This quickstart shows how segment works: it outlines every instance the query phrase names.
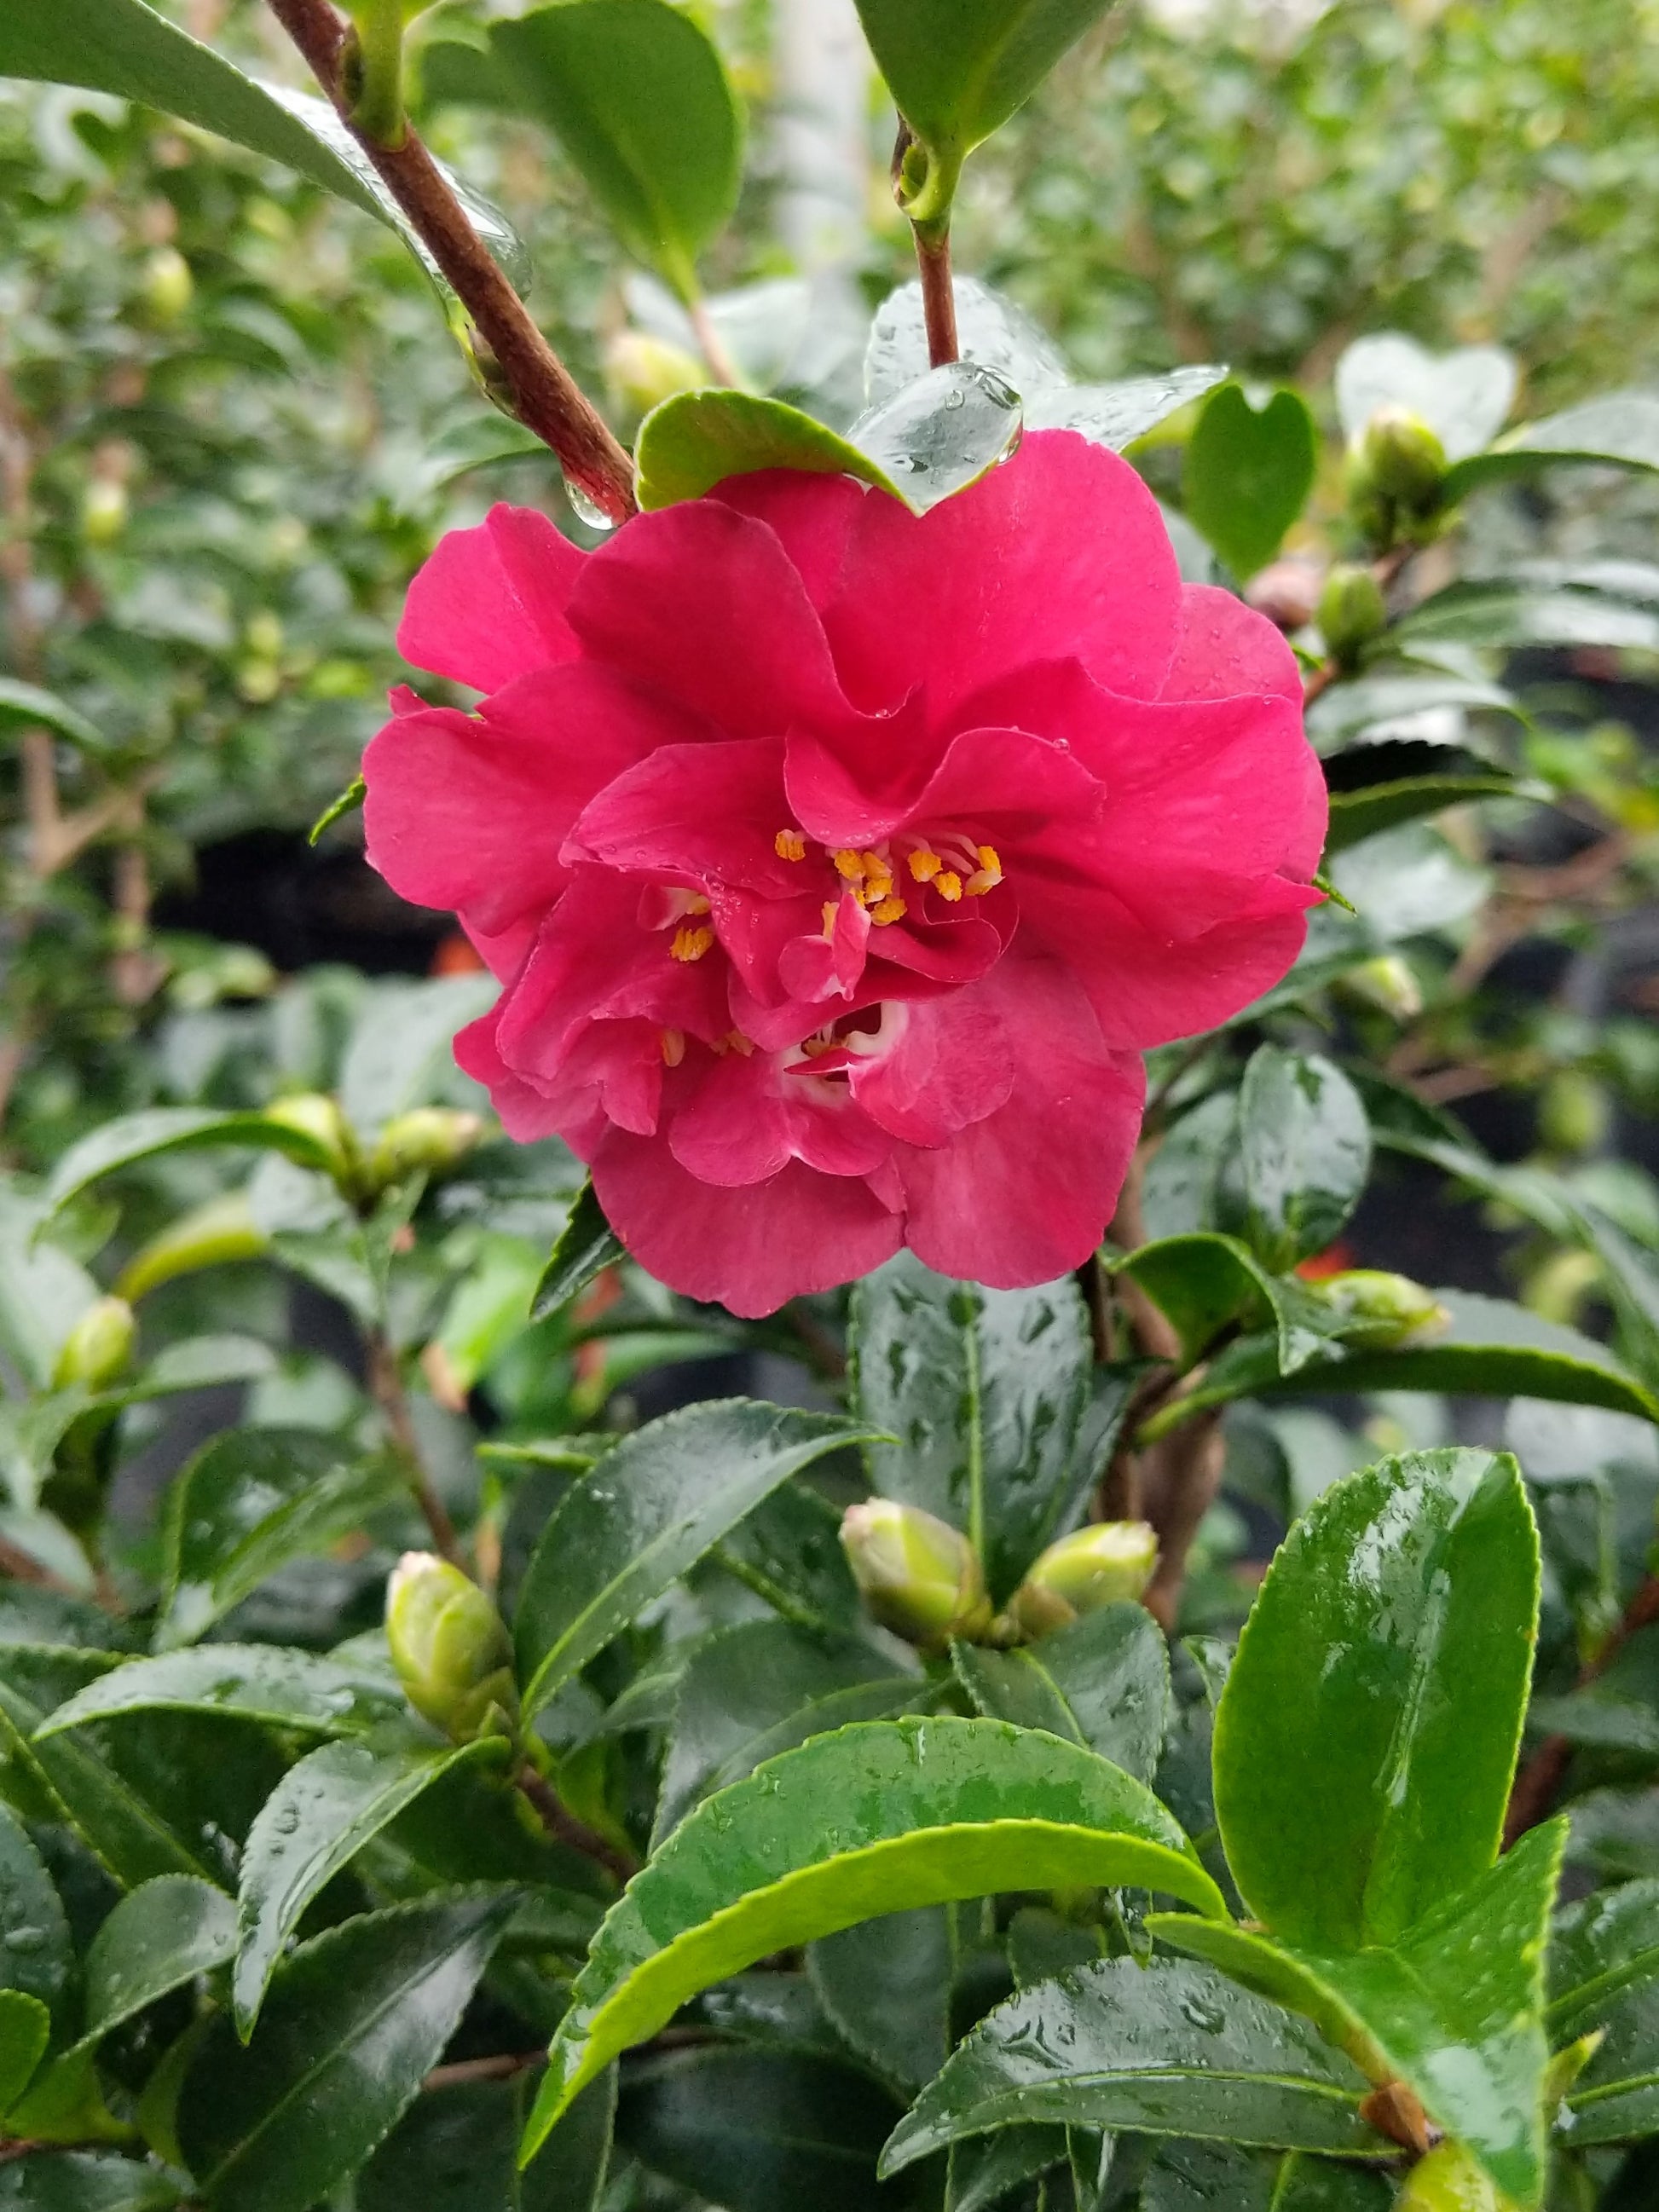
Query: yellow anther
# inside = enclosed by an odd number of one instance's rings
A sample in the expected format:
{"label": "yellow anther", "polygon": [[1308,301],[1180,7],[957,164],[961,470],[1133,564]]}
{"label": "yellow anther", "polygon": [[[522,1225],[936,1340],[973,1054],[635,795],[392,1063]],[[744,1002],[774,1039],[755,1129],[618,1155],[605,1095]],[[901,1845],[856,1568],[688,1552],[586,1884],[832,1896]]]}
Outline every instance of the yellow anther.
{"label": "yellow anther", "polygon": [[866,879],[884,878],[890,882],[891,873],[890,865],[881,854],[872,850],[864,852],[860,856]]}
{"label": "yellow anther", "polygon": [[740,1031],[733,1028],[722,1041],[722,1047],[734,1051],[743,1057],[750,1056],[755,1049],[754,1042]]}
{"label": "yellow anther", "polygon": [[884,897],[871,909],[871,921],[877,925],[887,925],[902,919],[908,910],[903,897],[890,895]]}
{"label": "yellow anther", "polygon": [[934,889],[948,902],[958,902],[963,896],[963,884],[960,876],[954,871],[946,870],[939,873],[933,879]]}
{"label": "yellow anther", "polygon": [[662,1060],[668,1067],[678,1066],[684,1060],[686,1042],[684,1033],[677,1029],[665,1028],[660,1033],[659,1042]]}
{"label": "yellow anther", "polygon": [[826,900],[822,906],[823,934],[827,940],[833,939],[839,910],[838,902]]}
{"label": "yellow anther", "polygon": [[816,1057],[830,1049],[834,1041],[830,1036],[811,1036],[801,1042],[800,1050],[806,1057]]}
{"label": "yellow anther", "polygon": [[940,856],[928,848],[922,848],[910,853],[908,858],[908,866],[913,879],[919,883],[926,883],[938,877],[944,866]]}
{"label": "yellow anther", "polygon": [[671,946],[672,957],[684,963],[691,963],[701,959],[715,943],[715,933],[710,926],[702,925],[694,927],[683,925],[677,930]]}
{"label": "yellow anther", "polygon": [[1000,857],[995,848],[987,844],[981,844],[976,848],[977,855],[982,870],[1000,877],[1001,873]]}
{"label": "yellow anther", "polygon": [[775,851],[780,859],[793,862],[803,860],[805,852],[805,841],[803,834],[797,830],[784,829],[779,830],[775,836]]}
{"label": "yellow anther", "polygon": [[862,855],[852,848],[842,848],[831,854],[833,864],[840,875],[850,883],[861,883],[865,873],[865,862]]}
{"label": "yellow anther", "polygon": [[963,887],[969,896],[982,896],[998,885],[1002,879],[1000,871],[982,868],[969,877]]}
{"label": "yellow anther", "polygon": [[708,896],[701,894],[689,894],[684,909],[687,915],[698,916],[708,914],[710,910],[710,902]]}

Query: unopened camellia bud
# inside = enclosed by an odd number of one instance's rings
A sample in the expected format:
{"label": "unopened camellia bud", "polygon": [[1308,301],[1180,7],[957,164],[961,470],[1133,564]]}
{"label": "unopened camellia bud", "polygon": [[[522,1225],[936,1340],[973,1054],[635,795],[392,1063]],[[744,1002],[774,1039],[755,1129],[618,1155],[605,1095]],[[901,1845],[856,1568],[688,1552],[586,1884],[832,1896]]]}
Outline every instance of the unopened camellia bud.
{"label": "unopened camellia bud", "polygon": [[79,1384],[95,1390],[104,1389],[118,1379],[130,1364],[136,1334],[135,1318],[131,1306],[122,1297],[108,1294],[95,1300],[78,1318],[59,1352],[52,1377],[53,1388],[63,1389]]}
{"label": "unopened camellia bud", "polygon": [[1595,1152],[1608,1135],[1611,1116],[1607,1091],[1595,1078],[1577,1069],[1564,1069],[1551,1077],[1544,1090],[1539,1108],[1539,1134],[1545,1146],[1553,1152],[1565,1154]]}
{"label": "unopened camellia bud", "polygon": [[1401,1023],[1414,1019],[1423,1008],[1422,989],[1410,964],[1401,955],[1380,955],[1345,973],[1337,986],[1343,995],[1376,1007]]}
{"label": "unopened camellia bud", "polygon": [[400,1115],[386,1124],[371,1153],[367,1170],[368,1182],[376,1190],[418,1171],[439,1172],[457,1164],[476,1144],[484,1127],[483,1118],[475,1113],[453,1109],[421,1108]]}
{"label": "unopened camellia bud", "polygon": [[954,1636],[973,1640],[984,1635],[992,1618],[981,1560],[963,1534],[921,1509],[884,1498],[872,1498],[849,1506],[843,1517],[840,1538],[855,1580],[873,1615],[885,1626],[920,1646],[941,1646]]}
{"label": "unopened camellia bud", "polygon": [[509,1635],[491,1599],[458,1568],[431,1553],[410,1553],[401,1558],[387,1584],[386,1632],[391,1656],[406,1694],[414,1708],[455,1742],[469,1741],[483,1735],[508,1732],[516,1723],[518,1704]]}
{"label": "unopened camellia bud", "polygon": [[1391,404],[1376,408],[1359,434],[1354,447],[1354,459],[1376,492],[1419,513],[1434,503],[1448,469],[1448,461],[1441,440],[1426,422],[1405,406]]}
{"label": "unopened camellia bud", "polygon": [[1112,1602],[1137,1600],[1150,1583],[1158,1559],[1157,1534],[1146,1522],[1128,1521],[1097,1523],[1079,1530],[1051,1545],[1034,1564],[1007,1607],[1012,1625],[1028,1637],[1037,1638]]}
{"label": "unopened camellia bud", "polygon": [[675,394],[708,384],[709,372],[697,357],[682,347],[646,333],[630,330],[619,332],[605,349],[605,367],[607,380],[620,403],[642,415]]}
{"label": "unopened camellia bud", "polygon": [[1339,1333],[1346,1344],[1368,1349],[1385,1349],[1431,1341],[1449,1328],[1451,1316],[1431,1291],[1406,1276],[1382,1270],[1359,1269],[1338,1273],[1309,1286],[1337,1309],[1341,1316]]}
{"label": "unopened camellia bud", "polygon": [[313,1139],[328,1157],[329,1170],[338,1182],[349,1182],[356,1165],[356,1150],[352,1131],[337,1101],[325,1093],[298,1093],[276,1101],[265,1109],[265,1119]]}
{"label": "unopened camellia bud", "polygon": [[1332,568],[1322,587],[1317,607],[1317,622],[1329,653],[1343,667],[1354,665],[1365,646],[1382,632],[1387,626],[1387,611],[1381,586],[1369,566],[1340,562]]}
{"label": "unopened camellia bud", "polygon": [[1512,2204],[1468,2150],[1457,2143],[1444,2141],[1416,2163],[1409,2172],[1397,2203],[1396,2212],[1513,2212]]}
{"label": "unopened camellia bud", "polygon": [[146,258],[143,270],[143,298],[146,307],[156,321],[166,325],[175,321],[189,306],[193,292],[193,280],[189,263],[175,246],[163,244],[155,247]]}

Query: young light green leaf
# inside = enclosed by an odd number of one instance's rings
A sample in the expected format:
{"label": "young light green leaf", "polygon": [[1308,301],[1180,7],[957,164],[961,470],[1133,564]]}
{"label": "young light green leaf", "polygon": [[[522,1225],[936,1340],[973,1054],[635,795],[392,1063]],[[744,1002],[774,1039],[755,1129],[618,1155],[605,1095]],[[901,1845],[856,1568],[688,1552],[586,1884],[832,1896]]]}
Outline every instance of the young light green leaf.
{"label": "young light green leaf", "polygon": [[223,1145],[275,1150],[303,1166],[326,1172],[331,1162],[327,1148],[307,1133],[253,1111],[228,1111],[189,1107],[148,1109],[105,1122],[68,1150],[56,1163],[42,1195],[46,1212],[58,1210],[105,1175],[171,1151]]}
{"label": "young light green leaf", "polygon": [[8,1804],[0,1802],[0,1989],[15,1990],[37,2000],[55,2014],[61,2009],[74,1966],[75,1954],[68,1920],[49,1871],[19,1818]]}
{"label": "young light green leaf", "polygon": [[1392,1459],[1332,1486],[1294,1528],[1274,1559],[1246,1625],[1217,1715],[1214,1756],[1215,1802],[1230,1868],[1252,1912],[1281,1940],[1331,1950],[1389,1941],[1483,1875],[1496,1855],[1517,1752],[1538,1608],[1537,1530],[1513,1459],[1452,1449]]}
{"label": "young light green leaf", "polygon": [[1531,477],[1555,465],[1576,464],[1620,467],[1647,473],[1659,469],[1659,394],[1632,389],[1601,396],[1539,422],[1520,425],[1492,450],[1455,459],[1443,488],[1443,499],[1451,505],[1488,483]]}
{"label": "young light green leaf", "polygon": [[46,2051],[51,2031],[51,2014],[42,2001],[18,1989],[0,1989],[0,2120],[25,2093]]}
{"label": "young light green leaf", "polygon": [[539,1322],[568,1304],[606,1268],[626,1257],[625,1251],[604,1215],[590,1179],[584,1182],[543,1273],[532,1301],[531,1320]]}
{"label": "young light green leaf", "polygon": [[86,2040],[100,2037],[177,1988],[228,1962],[236,1949],[235,1909],[230,1898],[215,1885],[188,1875],[163,1875],[142,1884],[121,1899],[101,1924],[88,1952],[85,1970]]}
{"label": "young light green leaf", "polygon": [[100,1675],[54,1711],[38,1734],[44,1740],[93,1722],[150,1710],[170,1709],[230,1717],[329,1735],[358,1735],[406,1715],[403,1697],[383,1676],[294,1648],[226,1644],[180,1650],[155,1658],[132,1660]]}
{"label": "young light green leaf", "polygon": [[356,1917],[301,1946],[276,1976],[253,2042],[242,2050],[228,2016],[217,2016],[197,2052],[183,2088],[178,2118],[179,2141],[215,2212],[307,2212],[362,2162],[406,2110],[453,2031],[517,1899],[496,1892],[489,1895],[441,1898]]}
{"label": "young light green leaf", "polygon": [[1237,384],[1224,384],[1206,399],[1185,451],[1182,498],[1186,515],[1238,578],[1247,578],[1272,560],[1312,489],[1318,463],[1318,436],[1311,414],[1301,396],[1287,389],[1276,392],[1263,409],[1255,409]]}
{"label": "young light green leaf", "polygon": [[[0,727],[45,727],[87,752],[96,755],[109,750],[101,732],[58,696],[36,686],[9,678],[0,678]],[[0,56],[3,55],[4,28],[0,28]]]}
{"label": "young light green leaf", "polygon": [[696,295],[696,258],[724,226],[735,205],[741,175],[743,116],[716,50],[696,22],[665,0],[562,0],[562,4],[493,24],[489,38],[499,80],[513,106],[552,127],[628,250],[658,270],[685,300]]}
{"label": "young light green leaf", "polygon": [[1185,1361],[1196,1363],[1225,1334],[1240,1325],[1255,1330],[1271,1322],[1276,1375],[1291,1374],[1324,1350],[1341,1316],[1293,1277],[1275,1275],[1240,1240],[1212,1232],[1193,1232],[1163,1237],[1128,1255],[1115,1269],[1139,1283],[1176,1329]]}
{"label": "young light green leaf", "polygon": [[890,2081],[912,2093],[939,2069],[949,2054],[951,1990],[957,1963],[951,1906],[927,1906],[862,1922],[817,1941],[808,1950],[808,1972],[823,2007],[851,2049],[874,2065]]}
{"label": "young light green leaf", "polygon": [[1370,1171],[1372,1144],[1364,1104],[1348,1079],[1328,1060],[1263,1045],[1246,1066],[1240,1097],[1240,1142],[1250,1240],[1270,1267],[1279,1273],[1331,1244],[1357,1204]]}
{"label": "young light green leaf", "polygon": [[952,1652],[957,1672],[978,1711],[988,1717],[1053,1734],[1085,1746],[1144,1782],[1152,1782],[1163,1745],[1170,1692],[1169,1662],[1164,1638],[1149,1614],[1139,1604],[1118,1603],[1089,1613],[1030,1645],[1003,1652],[959,1644]]}
{"label": "young light green leaf", "polygon": [[526,2154],[539,2143],[577,2090],[621,2051],[653,2033],[690,1996],[774,1951],[826,1936],[873,1915],[1015,1887],[1133,1883],[1180,1896],[1206,1912],[1222,1912],[1219,1895],[1176,1823],[1142,1785],[1081,1748],[989,1721],[947,1719],[867,1723],[807,1743],[702,1805],[674,1832],[606,1918],[576,1985],[526,2136]]}
{"label": "young light green leaf", "polygon": [[455,1766],[478,1757],[505,1757],[505,1740],[488,1739],[456,1747],[397,1747],[383,1749],[351,1741],[330,1742],[301,1759],[283,1778],[249,1832],[242,1856],[236,1916],[236,1957],[232,1984],[233,2008],[239,2032],[246,2041],[284,1945],[312,1899],[368,1843]]}
{"label": "young light green leaf", "polygon": [[781,401],[725,388],[678,392],[653,409],[641,423],[635,442],[636,491],[641,507],[648,511],[701,495],[729,477],[777,468],[857,477],[896,497],[904,495],[877,462],[816,419]]}
{"label": "young light green leaf", "polygon": [[999,2007],[967,2037],[893,2133],[883,2156],[882,2172],[889,2175],[962,2137],[1030,2122],[1117,2129],[1352,2155],[1376,2150],[1381,2143],[1358,2114],[1367,2084],[1355,2068],[1292,2014],[1237,1990],[1207,1967],[1162,1962],[1147,1968],[1122,1957],[1078,1969]]}
{"label": "young light green leaf", "polygon": [[1087,1320],[1080,1292],[1070,1279],[1035,1290],[1004,1292],[948,1280],[902,1254],[855,1286],[849,1333],[856,1406],[867,1420],[901,1440],[866,1449],[872,1486],[878,1494],[921,1507],[964,1531],[982,1552],[993,1598],[1001,1602],[1059,1528],[1074,1501],[1073,1459],[1091,1364]]}
{"label": "young light green leaf", "polygon": [[514,1626],[526,1711],[533,1713],[775,1487],[831,1450],[868,1440],[872,1428],[836,1416],[788,1411],[749,1400],[706,1401],[653,1421],[623,1441],[570,1491],[547,1524],[520,1590]]}

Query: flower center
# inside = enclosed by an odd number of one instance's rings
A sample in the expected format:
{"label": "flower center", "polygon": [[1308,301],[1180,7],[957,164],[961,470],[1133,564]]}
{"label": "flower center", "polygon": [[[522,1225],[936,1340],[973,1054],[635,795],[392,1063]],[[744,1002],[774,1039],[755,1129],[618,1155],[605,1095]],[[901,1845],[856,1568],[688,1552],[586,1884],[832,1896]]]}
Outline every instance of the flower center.
{"label": "flower center", "polygon": [[[956,904],[964,896],[981,896],[1001,883],[1004,875],[996,848],[971,842],[964,833],[954,832],[926,838],[910,832],[882,841],[870,848],[824,848],[839,878],[853,890],[875,925],[886,926],[905,917],[908,903],[895,884],[901,866],[915,885],[930,885],[946,903]],[[794,863],[806,858],[806,841],[799,830],[783,828],[775,836],[775,849],[780,858]],[[825,902],[825,935],[832,932],[834,904]]]}

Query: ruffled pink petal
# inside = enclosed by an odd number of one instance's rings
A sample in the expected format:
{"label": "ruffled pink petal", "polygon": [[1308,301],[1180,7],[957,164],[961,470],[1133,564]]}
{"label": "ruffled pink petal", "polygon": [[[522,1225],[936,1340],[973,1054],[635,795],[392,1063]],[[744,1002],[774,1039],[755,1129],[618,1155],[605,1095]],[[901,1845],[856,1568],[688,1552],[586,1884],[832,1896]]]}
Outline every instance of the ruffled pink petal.
{"label": "ruffled pink petal", "polygon": [[531,1143],[558,1131],[560,1114],[547,1095],[514,1073],[502,1060],[495,1040],[501,1009],[497,1006],[459,1031],[453,1041],[453,1054],[459,1067],[489,1089],[493,1107],[509,1136],[518,1142]]}
{"label": "ruffled pink petal", "polygon": [[1077,653],[1097,682],[1132,696],[1154,696],[1165,678],[1181,633],[1181,587],[1176,562],[1154,499],[1127,463],[1070,431],[1030,433],[1011,459],[919,518],[888,498],[867,498],[860,508],[844,566],[842,590],[824,620],[843,683],[855,704],[871,712],[896,705],[921,680],[936,726],[948,720],[957,702],[994,677],[1033,659]]}
{"label": "ruffled pink petal", "polygon": [[569,623],[586,651],[702,715],[728,737],[776,738],[799,720],[832,729],[848,716],[820,621],[799,575],[774,531],[717,500],[700,500],[639,516],[589,557],[568,610]]}
{"label": "ruffled pink petal", "polygon": [[493,507],[483,525],[447,533],[413,579],[397,636],[398,650],[411,665],[488,692],[530,671],[573,658],[578,647],[565,619],[565,608],[587,556],[560,534],[548,517],[535,510],[501,505]]}
{"label": "ruffled pink petal", "polygon": [[822,857],[792,863],[778,855],[775,840],[788,819],[783,786],[783,739],[776,738],[665,745],[608,783],[588,805],[571,831],[566,857],[688,884],[731,884],[775,899],[801,896],[815,860],[822,874]]}
{"label": "ruffled pink petal", "polygon": [[882,836],[910,810],[944,750],[944,740],[927,727],[926,702],[919,687],[886,714],[851,716],[830,735],[801,726],[789,731],[785,781],[795,819],[809,836],[833,846],[866,846]]}
{"label": "ruffled pink petal", "polygon": [[643,1266],[668,1286],[691,1298],[722,1304],[738,1316],[758,1319],[793,1297],[826,1290],[873,1270],[898,1249],[900,1221],[860,1179],[823,1175],[795,1160],[765,1182],[732,1188],[716,1187],[688,1174],[663,1144],[612,1131],[592,1161],[596,1194],[616,1232]]}
{"label": "ruffled pink petal", "polygon": [[1221,587],[1187,583],[1182,592],[1182,632],[1176,656],[1167,673],[1159,696],[1176,700],[1212,699],[1249,694],[1284,698],[1301,711],[1304,688],[1296,657],[1273,623]]}
{"label": "ruffled pink petal", "polygon": [[525,914],[501,932],[486,933],[468,923],[464,916],[458,916],[462,930],[489,972],[504,983],[511,980],[522,966],[535,941],[542,917],[538,910]]}
{"label": "ruffled pink petal", "polygon": [[[1001,955],[1006,939],[980,907],[964,915],[960,906],[942,908],[945,918],[939,925],[913,928],[908,921],[883,927],[870,949],[871,960],[865,971],[864,995],[876,998],[921,996],[927,987],[949,988],[972,981],[987,972]],[[1009,896],[997,901],[1001,915],[1013,917],[1008,938],[1018,926],[1018,910]]]}
{"label": "ruffled pink petal", "polygon": [[[1104,1040],[1115,1050],[1145,1050],[1202,1032],[1237,1016],[1282,979],[1298,957],[1306,939],[1306,915],[1300,910],[1230,920],[1178,942],[1156,936],[1103,895],[1091,908],[1079,908],[1075,920],[1086,934],[1066,933],[1066,957],[1088,995]],[[1057,930],[1041,941],[1052,945],[1062,933]],[[1289,886],[1292,895],[1305,899],[1308,894]]]}
{"label": "ruffled pink petal", "polygon": [[[1015,1085],[1017,1056],[1026,1048],[1022,1007],[1010,1001],[1009,962],[975,983],[936,998],[886,1005],[872,1050],[851,1056],[848,1079],[854,1098],[879,1127],[910,1145],[937,1146],[1005,1103]],[[1016,980],[1012,991],[1017,1000],[1021,986]]]}
{"label": "ruffled pink petal", "polygon": [[675,1082],[675,1102],[669,1132],[670,1146],[680,1164],[703,1181],[730,1188],[768,1179],[794,1158],[835,1176],[860,1176],[879,1166],[892,1151],[891,1139],[855,1103],[846,1082],[788,1073],[782,1054],[733,1052],[700,1057],[695,1069],[689,1062]]}
{"label": "ruffled pink petal", "polygon": [[777,537],[800,577],[813,606],[822,612],[837,592],[849,538],[868,490],[850,477],[775,469],[730,477],[716,487],[711,496],[767,526]]}
{"label": "ruffled pink petal", "polygon": [[784,944],[778,957],[779,983],[793,1000],[811,1004],[830,998],[850,999],[863,974],[872,930],[871,917],[849,889],[842,892],[828,939],[821,931],[795,936]]}
{"label": "ruffled pink petal", "polygon": [[1019,978],[1027,1030],[1008,1102],[936,1149],[902,1147],[894,1156],[907,1200],[905,1241],[923,1262],[943,1274],[1001,1288],[1024,1287],[1053,1280],[1079,1265],[1096,1249],[1112,1212],[1139,1134],[1146,1079],[1138,1057],[1107,1051],[1078,986],[1053,963],[1027,961]]}

